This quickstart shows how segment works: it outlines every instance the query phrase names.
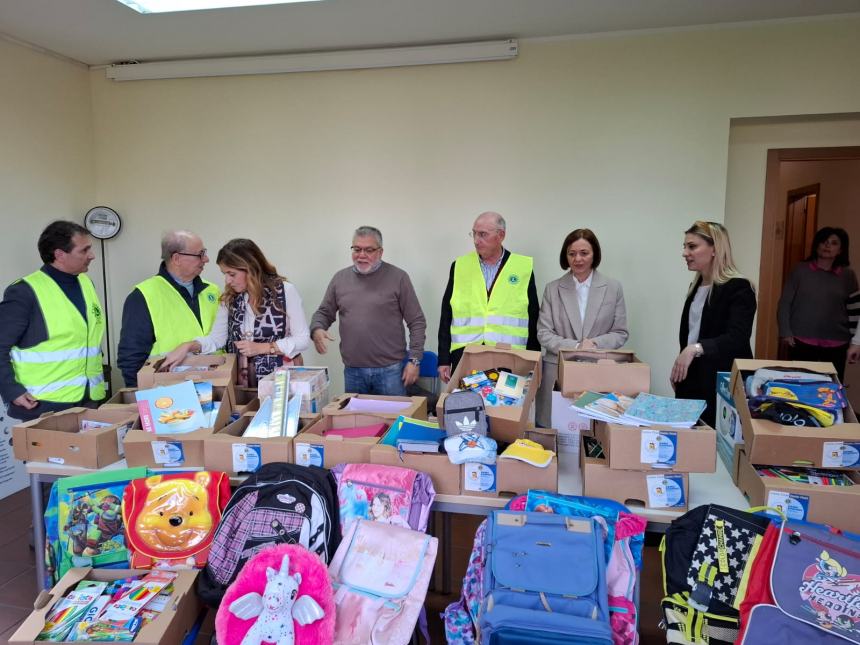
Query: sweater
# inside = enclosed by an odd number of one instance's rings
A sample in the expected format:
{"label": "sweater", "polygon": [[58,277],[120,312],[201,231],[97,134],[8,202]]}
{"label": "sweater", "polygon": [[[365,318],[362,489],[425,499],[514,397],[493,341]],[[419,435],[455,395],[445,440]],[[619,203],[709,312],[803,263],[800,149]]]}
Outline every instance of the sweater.
{"label": "sweater", "polygon": [[857,279],[852,269],[844,266],[834,272],[813,267],[807,260],[794,267],[786,282],[778,306],[779,336],[784,337],[795,337],[848,342],[852,336],[848,325],[847,302],[848,296],[858,289]]}

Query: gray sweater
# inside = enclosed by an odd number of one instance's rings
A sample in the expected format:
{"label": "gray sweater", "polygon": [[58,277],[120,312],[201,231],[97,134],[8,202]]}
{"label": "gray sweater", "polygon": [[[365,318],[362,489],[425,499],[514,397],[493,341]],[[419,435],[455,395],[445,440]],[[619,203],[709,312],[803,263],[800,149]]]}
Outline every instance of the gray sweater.
{"label": "gray sweater", "polygon": [[810,268],[810,262],[805,261],[800,263],[794,268],[785,284],[778,306],[779,336],[784,337],[791,336],[805,338],[848,342],[851,337],[848,322],[846,303],[849,295],[858,289],[857,277],[850,267],[844,267],[838,272]]}
{"label": "gray sweater", "polygon": [[327,330],[339,315],[340,349],[344,365],[348,367],[383,367],[401,361],[406,357],[405,322],[410,332],[409,356],[420,360],[423,355],[426,329],[426,320],[408,274],[396,266],[383,262],[379,269],[369,274],[358,274],[351,266],[337,272],[330,282],[322,301],[313,316],[310,325],[311,335],[317,328]]}

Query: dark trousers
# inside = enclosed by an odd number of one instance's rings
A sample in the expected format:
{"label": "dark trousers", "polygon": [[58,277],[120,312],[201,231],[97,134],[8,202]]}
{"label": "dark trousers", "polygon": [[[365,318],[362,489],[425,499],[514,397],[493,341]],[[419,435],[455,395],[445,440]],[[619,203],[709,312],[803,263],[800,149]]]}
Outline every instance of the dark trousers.
{"label": "dark trousers", "polygon": [[810,345],[795,339],[795,347],[788,347],[789,359],[796,361],[807,361],[828,362],[833,364],[837,371],[840,382],[844,382],[844,374],[849,343],[835,347],[825,347]]}

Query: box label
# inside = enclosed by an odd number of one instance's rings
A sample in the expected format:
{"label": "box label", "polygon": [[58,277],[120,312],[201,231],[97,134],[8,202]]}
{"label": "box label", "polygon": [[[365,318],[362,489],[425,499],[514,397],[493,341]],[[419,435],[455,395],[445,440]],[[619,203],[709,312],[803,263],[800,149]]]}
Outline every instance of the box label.
{"label": "box label", "polygon": [[641,463],[651,465],[656,468],[669,468],[675,465],[677,461],[677,432],[647,430],[643,429],[641,433],[640,456]]}
{"label": "box label", "polygon": [[306,466],[316,466],[323,467],[324,461],[324,445],[301,443],[295,443],[295,460],[296,464]]}
{"label": "box label", "polygon": [[775,508],[783,513],[788,519],[805,521],[807,517],[809,504],[809,496],[773,490],[768,492],[767,502],[766,506]]}
{"label": "box label", "polygon": [[64,458],[60,457],[48,457],[47,461],[50,463],[59,464],[61,465],[65,463],[65,462]]}
{"label": "box label", "polygon": [[486,492],[496,492],[496,466],[477,463],[464,463],[464,469],[465,479],[464,488],[469,491]]}
{"label": "box label", "polygon": [[232,470],[235,472],[256,472],[260,467],[262,463],[261,454],[261,444],[232,443]]}
{"label": "box label", "polygon": [[829,467],[855,467],[860,466],[860,443],[848,443],[839,441],[823,442],[822,463],[822,467],[828,468]]}
{"label": "box label", "polygon": [[167,467],[180,466],[184,463],[184,453],[182,443],[178,441],[173,441],[169,442],[163,441],[152,441],[151,446],[154,460],[157,464],[162,465]]}
{"label": "box label", "polygon": [[119,457],[124,457],[124,440],[130,428],[130,424],[124,424],[117,427],[116,431],[117,435],[117,447]]}
{"label": "box label", "polygon": [[681,507],[685,506],[685,501],[683,479],[682,475],[673,474],[669,475],[646,475],[649,502],[649,506],[656,508]]}

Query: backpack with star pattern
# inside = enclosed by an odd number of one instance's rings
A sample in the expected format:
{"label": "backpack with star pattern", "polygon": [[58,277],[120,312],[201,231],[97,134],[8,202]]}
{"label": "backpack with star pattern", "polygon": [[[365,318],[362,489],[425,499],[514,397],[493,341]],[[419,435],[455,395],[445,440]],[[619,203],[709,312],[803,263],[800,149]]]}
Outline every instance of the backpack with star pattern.
{"label": "backpack with star pattern", "polygon": [[662,602],[663,627],[667,630],[667,643],[720,645],[734,643],[739,634],[739,609],[745,595],[750,572],[760,550],[766,531],[777,530],[768,518],[749,512],[712,504],[699,506],[671,522],[661,544],[665,596]]}

